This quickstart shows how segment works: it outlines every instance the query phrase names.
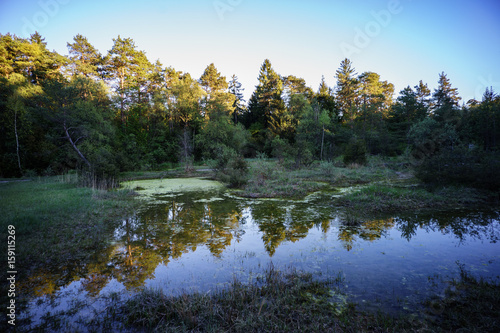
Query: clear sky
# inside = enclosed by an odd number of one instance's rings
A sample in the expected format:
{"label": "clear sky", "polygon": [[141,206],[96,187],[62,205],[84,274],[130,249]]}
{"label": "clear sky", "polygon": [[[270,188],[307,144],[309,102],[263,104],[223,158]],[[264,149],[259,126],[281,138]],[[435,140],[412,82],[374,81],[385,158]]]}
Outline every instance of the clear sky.
{"label": "clear sky", "polygon": [[406,85],[415,86],[421,79],[432,89],[436,88],[439,74],[444,71],[465,102],[472,97],[480,100],[486,87],[490,86],[500,94],[500,0],[371,0],[288,0],[284,1],[244,0],[144,0],[140,1],[116,0],[0,0],[0,34],[11,33],[21,37],[27,37],[36,30],[44,37],[49,49],[67,55],[67,42],[73,42],[74,35],[83,34],[103,55],[111,48],[113,37],[132,37],[139,49],[145,51],[150,61],[160,60],[164,66],[170,66],[199,78],[207,65],[213,62],[221,73],[229,79],[235,73],[243,85],[247,100],[254,89],[261,64],[267,57],[280,75],[293,75],[304,78],[309,86],[316,92],[323,74],[330,87],[335,85],[335,72],[344,58],[349,57],[359,75],[365,71],[373,71],[396,86],[396,96]]}

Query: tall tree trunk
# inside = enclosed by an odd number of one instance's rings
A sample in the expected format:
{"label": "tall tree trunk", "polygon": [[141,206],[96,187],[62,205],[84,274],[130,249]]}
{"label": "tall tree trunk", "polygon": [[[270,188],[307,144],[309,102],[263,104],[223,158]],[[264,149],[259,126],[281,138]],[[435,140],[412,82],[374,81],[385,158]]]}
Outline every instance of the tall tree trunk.
{"label": "tall tree trunk", "polygon": [[320,159],[323,160],[323,156],[324,140],[324,131],[325,133],[324,124],[322,128],[322,133],[321,146]]}
{"label": "tall tree trunk", "polygon": [[185,163],[185,172],[189,172],[191,168],[191,156],[192,150],[190,134],[187,126],[185,126],[182,134],[181,141],[181,150],[182,148],[181,154],[183,161],[181,161]]}
{"label": "tall tree trunk", "polygon": [[124,101],[125,97],[124,90],[124,84],[125,76],[123,68],[122,71],[120,78],[120,100],[121,98],[120,105],[120,113],[122,125],[126,124],[125,123],[124,108]]}
{"label": "tall tree trunk", "polygon": [[14,114],[15,115],[14,120],[14,124],[16,143],[16,151],[18,163],[19,170],[21,173],[22,175],[22,171],[20,159],[20,150],[18,134],[17,129],[17,107],[15,107]]}

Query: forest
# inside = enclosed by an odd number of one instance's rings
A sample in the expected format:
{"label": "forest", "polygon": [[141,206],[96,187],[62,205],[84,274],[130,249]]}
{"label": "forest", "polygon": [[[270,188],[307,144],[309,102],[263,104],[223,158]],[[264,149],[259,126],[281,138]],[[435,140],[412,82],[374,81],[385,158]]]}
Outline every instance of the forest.
{"label": "forest", "polygon": [[357,73],[353,63],[348,59],[341,60],[335,75],[336,87],[328,87],[324,79],[315,91],[302,78],[277,73],[268,59],[263,61],[258,77],[258,83],[248,102],[244,100],[242,86],[235,73],[229,80],[219,72],[213,63],[208,65],[200,78],[148,60],[145,51],[139,50],[132,39],[118,36],[107,54],[102,54],[82,35],[76,35],[71,43],[67,43],[68,56],[49,50],[44,39],[38,32],[25,39],[8,33],[0,36],[0,178],[61,174],[74,169],[95,179],[110,179],[125,171],[142,170],[164,170],[181,165],[188,171],[197,163],[205,163],[215,170],[218,178],[234,187],[244,185],[248,158],[264,156],[276,159],[288,169],[306,168],[317,161],[341,160],[345,165],[363,165],[367,155],[377,155],[388,158],[399,157],[401,162],[414,170],[417,177],[425,183],[459,184],[492,190],[500,189],[500,98],[491,88],[487,88],[481,100],[463,101],[444,72],[436,75],[438,86],[433,92],[421,81],[407,86],[396,95],[393,84],[383,80],[379,74],[372,72]]}

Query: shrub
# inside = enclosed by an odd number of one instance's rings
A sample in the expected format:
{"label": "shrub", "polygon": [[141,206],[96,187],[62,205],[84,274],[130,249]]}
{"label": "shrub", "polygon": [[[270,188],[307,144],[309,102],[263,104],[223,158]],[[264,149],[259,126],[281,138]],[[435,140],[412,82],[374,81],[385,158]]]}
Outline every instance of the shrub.
{"label": "shrub", "polygon": [[345,151],[343,161],[345,165],[357,163],[355,164],[365,165],[367,162],[366,152],[367,152],[366,144],[363,140],[353,137],[347,145]]}
{"label": "shrub", "polygon": [[207,160],[207,164],[215,171],[215,178],[235,188],[240,187],[246,184],[248,180],[248,166],[245,160],[231,148],[221,144],[216,147],[217,153],[217,158],[213,160]]}
{"label": "shrub", "polygon": [[237,156],[229,161],[228,166],[223,173],[227,180],[226,181],[230,187],[237,188],[244,186],[248,181],[248,164],[241,156]]}
{"label": "shrub", "polygon": [[457,184],[466,185],[489,190],[498,190],[500,187],[500,154],[493,152],[482,152],[469,149],[463,146],[459,146],[452,149],[442,149],[437,153],[424,159],[421,164],[415,167],[417,177],[426,183],[433,184]]}

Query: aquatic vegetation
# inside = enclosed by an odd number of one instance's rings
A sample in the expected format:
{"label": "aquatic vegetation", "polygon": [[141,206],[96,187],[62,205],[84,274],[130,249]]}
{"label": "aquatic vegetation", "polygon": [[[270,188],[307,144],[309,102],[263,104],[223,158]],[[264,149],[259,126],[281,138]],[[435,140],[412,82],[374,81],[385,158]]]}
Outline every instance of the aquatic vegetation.
{"label": "aquatic vegetation", "polygon": [[229,287],[209,294],[186,294],[174,297],[170,297],[157,290],[147,290],[129,300],[123,310],[127,324],[151,330],[175,330],[179,332],[200,330],[217,332],[222,331],[284,331],[288,332],[301,331],[317,331],[326,327],[335,328],[337,332],[346,327],[362,327],[354,322],[347,324],[347,319],[353,312],[353,305],[348,303],[339,286],[333,281],[315,281],[311,274],[294,271],[284,272],[277,270],[274,266],[270,266],[259,280],[252,284],[247,285],[235,280]]}
{"label": "aquatic vegetation", "polygon": [[155,195],[159,195],[183,192],[196,191],[205,191],[217,189],[221,189],[225,186],[220,182],[206,179],[196,178],[170,178],[166,179],[154,179],[130,181],[122,183],[123,188],[133,189],[139,194],[141,198],[149,198]]}
{"label": "aquatic vegetation", "polygon": [[406,211],[410,210],[414,211],[434,209],[453,209],[484,205],[488,203],[488,195],[473,189],[445,188],[431,192],[423,188],[415,187],[397,187],[393,186],[372,184],[372,185],[362,187],[357,190],[338,198],[337,203],[343,206],[348,207],[352,210],[367,212],[383,212],[385,213]]}
{"label": "aquatic vegetation", "polygon": [[328,186],[348,186],[360,184],[365,184],[376,181],[390,181],[398,178],[398,174],[387,166],[374,158],[370,158],[371,162],[366,166],[361,166],[357,168],[348,168],[339,166],[332,162],[322,162],[314,164],[307,168],[289,169],[275,160],[258,159],[250,163],[251,168],[250,177],[248,183],[237,194],[243,197],[258,198],[292,198],[303,197],[309,193],[323,189]]}

